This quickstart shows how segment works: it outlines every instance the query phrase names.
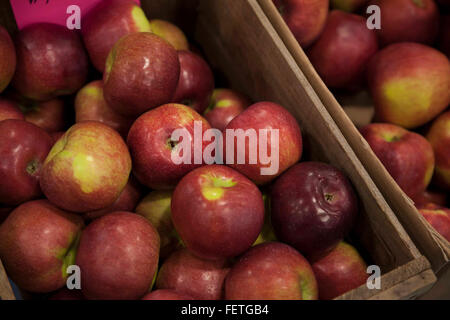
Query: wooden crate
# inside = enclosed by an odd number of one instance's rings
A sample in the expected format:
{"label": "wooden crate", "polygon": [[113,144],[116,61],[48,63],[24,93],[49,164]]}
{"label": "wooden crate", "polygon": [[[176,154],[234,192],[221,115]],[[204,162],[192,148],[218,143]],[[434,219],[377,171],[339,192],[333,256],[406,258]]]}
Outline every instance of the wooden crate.
{"label": "wooden crate", "polygon": [[370,98],[366,92],[356,96],[342,98],[344,109],[339,103],[321,79],[286,24],[271,0],[258,0],[259,4],[282,40],[285,46],[295,60],[319,98],[331,116],[377,186],[420,251],[429,259],[433,269],[447,285],[447,297],[450,298],[449,273],[450,243],[431,227],[417,210],[412,200],[401,190],[375,155],[357,128],[371,122],[373,114],[373,108]]}
{"label": "wooden crate", "polygon": [[269,100],[279,103],[289,110],[299,122],[312,159],[325,161],[334,165],[345,172],[355,187],[361,201],[361,213],[352,237],[360,248],[367,254],[370,261],[380,266],[382,271],[381,290],[369,290],[365,285],[343,295],[338,299],[405,299],[412,298],[428,290],[436,279],[428,261],[415,246],[337,126],[303,73],[277,33],[256,0],[142,0],[142,5],[149,18],[165,18],[185,27],[189,35],[204,51],[210,63],[224,75],[231,87],[246,94],[256,101]]}

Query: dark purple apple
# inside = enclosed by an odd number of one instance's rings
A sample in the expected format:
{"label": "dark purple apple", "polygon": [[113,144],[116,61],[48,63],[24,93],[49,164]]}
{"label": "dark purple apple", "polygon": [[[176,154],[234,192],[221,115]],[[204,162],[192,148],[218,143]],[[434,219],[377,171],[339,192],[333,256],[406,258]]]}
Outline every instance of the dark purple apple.
{"label": "dark purple apple", "polygon": [[277,238],[291,245],[305,255],[309,257],[315,257],[332,248],[344,238],[352,227],[358,212],[357,198],[349,181],[341,171],[331,165],[317,162],[303,162],[292,167],[276,181],[271,191],[271,212],[272,222]]}

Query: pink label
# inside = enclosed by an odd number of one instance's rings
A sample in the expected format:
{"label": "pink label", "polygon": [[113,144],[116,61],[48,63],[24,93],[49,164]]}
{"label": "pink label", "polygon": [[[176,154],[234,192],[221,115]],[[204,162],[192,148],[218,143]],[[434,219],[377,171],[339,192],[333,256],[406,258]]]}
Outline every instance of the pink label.
{"label": "pink label", "polygon": [[[33,23],[46,22],[53,23],[66,26],[66,21],[70,14],[71,13],[67,13],[67,8],[72,5],[76,5],[80,8],[81,18],[86,14],[97,4],[102,1],[110,1],[108,0],[10,0],[10,1],[19,30]],[[133,0],[139,4],[140,0]]]}

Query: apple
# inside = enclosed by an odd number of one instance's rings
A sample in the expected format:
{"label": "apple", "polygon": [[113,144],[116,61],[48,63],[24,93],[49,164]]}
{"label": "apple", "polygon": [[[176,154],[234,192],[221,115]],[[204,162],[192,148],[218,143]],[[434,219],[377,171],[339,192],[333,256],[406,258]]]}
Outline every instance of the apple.
{"label": "apple", "polygon": [[66,126],[67,113],[65,108],[64,103],[61,99],[54,99],[49,101],[41,102],[33,102],[29,105],[25,107],[24,113],[26,121],[30,122],[40,127],[50,133],[64,130]]}
{"label": "apple", "polygon": [[348,12],[355,12],[360,10],[368,1],[369,0],[331,0],[330,3],[331,8]]}
{"label": "apple", "polygon": [[439,191],[433,190],[425,190],[425,191],[412,199],[414,201],[416,208],[420,209],[432,204],[440,206],[446,206],[448,202],[447,195],[447,193]]}
{"label": "apple", "polygon": [[270,196],[271,195],[265,192],[263,196],[265,211],[264,223],[261,231],[258,237],[253,244],[253,246],[266,242],[276,241],[277,240],[275,235],[271,221],[270,197]]}
{"label": "apple", "polygon": [[439,22],[439,12],[434,0],[373,0],[368,4],[376,5],[380,8],[381,20],[381,28],[377,30],[378,37],[381,45],[384,46],[394,43],[405,42],[416,42],[426,44],[433,44],[438,32]]}
{"label": "apple", "polygon": [[[438,46],[441,52],[443,52],[449,59],[450,57],[450,16],[449,14],[441,16],[441,21]],[[450,1],[449,4],[450,6]]]}
{"label": "apple", "polygon": [[157,230],[160,236],[161,247],[160,252],[160,259],[163,261],[174,251],[183,247],[182,243],[173,225],[171,218],[171,205],[172,191],[160,191],[154,190],[141,200],[137,206],[135,212],[147,218]]}
{"label": "apple", "polygon": [[138,215],[127,212],[114,212],[95,220],[86,227],[81,235],[76,262],[81,270],[81,289],[84,296],[91,300],[120,300],[139,299],[151,290],[152,282],[158,269],[159,238],[158,233],[146,219]]}
{"label": "apple", "polygon": [[289,28],[299,43],[304,49],[308,47],[318,38],[324,27],[327,19],[329,6],[329,0],[273,0],[274,4],[280,12]]}
{"label": "apple", "polygon": [[331,251],[324,256],[314,260],[311,263],[318,284],[319,292],[319,299],[324,300],[331,300],[341,295],[366,283],[368,278],[367,265],[358,252],[354,247],[347,243],[342,241]]}
{"label": "apple", "polygon": [[440,234],[448,241],[450,242],[450,209],[446,208],[426,208],[418,210],[435,230]]}
{"label": "apple", "polygon": [[193,255],[186,249],[182,249],[173,253],[163,264],[160,269],[156,282],[156,288],[161,289],[170,289],[182,294],[190,296],[198,300],[219,300],[223,298],[223,292],[224,282],[229,270],[228,263],[224,260],[203,260]]}
{"label": "apple", "polygon": [[187,295],[179,293],[173,290],[167,289],[159,289],[161,290],[156,290],[151,292],[151,293],[146,294],[141,300],[193,300],[193,298]]}
{"label": "apple", "polygon": [[76,92],[84,83],[86,79],[88,71],[88,60],[81,40],[76,32],[70,30],[63,26],[47,23],[38,23],[26,27],[19,31],[16,40],[17,65],[15,74],[12,81],[12,85],[19,93],[27,98],[40,101],[50,100],[58,96],[71,94]]}
{"label": "apple", "polygon": [[374,31],[367,28],[365,19],[358,15],[348,13],[338,10],[333,10],[329,15],[328,21],[322,34],[313,46],[308,50],[307,54],[311,62],[326,85],[331,88],[348,89],[352,89],[358,87],[364,82],[366,67],[370,59],[378,51],[378,44],[376,35]]}
{"label": "apple", "polygon": [[[133,159],[133,171],[135,175],[141,183],[153,189],[172,189],[184,175],[190,171],[204,164],[203,157],[197,162],[195,157],[196,149],[194,134],[195,123],[201,123],[201,131],[197,133],[202,138],[206,130],[211,129],[206,120],[191,108],[178,104],[167,104],[147,112],[138,118],[132,126],[128,134],[127,143]],[[178,149],[179,140],[174,141],[172,135],[176,129],[179,129],[191,137],[186,142],[190,147],[191,158],[178,164],[173,161],[173,154],[179,154],[186,151]],[[203,151],[210,142],[203,141],[200,146],[203,156]]]}
{"label": "apple", "polygon": [[335,247],[348,233],[353,226],[358,212],[358,202],[357,197],[349,180],[340,170],[328,164],[317,162],[303,162],[292,167],[275,182],[271,191],[271,212],[272,222],[277,238],[286,243],[291,245],[309,258],[319,256]]}
{"label": "apple", "polygon": [[445,190],[450,192],[450,111],[446,111],[440,115],[437,119],[435,119],[426,137],[433,149],[436,162],[436,169],[434,174],[434,178],[437,184]]}
{"label": "apple", "polygon": [[74,106],[75,108],[75,113],[76,123],[89,120],[102,122],[119,132],[123,137],[127,136],[130,127],[135,119],[121,115],[109,107],[103,96],[103,83],[100,79],[96,81],[93,81],[87,84],[77,93]]}
{"label": "apple", "polygon": [[252,182],[238,172],[226,166],[210,165],[196,169],[185,176],[178,184],[174,191],[171,204],[172,220],[176,230],[186,247],[194,254],[203,259],[219,259],[235,257],[250,248],[257,238],[262,229],[264,221],[264,202],[260,191]]}
{"label": "apple", "polygon": [[435,165],[435,160],[432,147],[428,141],[422,136],[416,133],[407,130],[395,125],[383,123],[376,123],[365,126],[360,132],[390,174],[404,192],[411,198],[418,196],[423,193],[430,183],[433,173]]}
{"label": "apple", "polygon": [[66,210],[80,213],[104,208],[114,203],[124,188],[128,180],[131,169],[131,159],[126,144],[117,132],[109,127],[99,122],[87,121],[72,126],[52,148],[44,162],[41,172],[40,185],[43,192],[51,202]]}
{"label": "apple", "polygon": [[24,120],[25,118],[18,105],[15,101],[9,99],[1,98],[0,99],[0,121],[11,119]]}
{"label": "apple", "polygon": [[177,50],[189,50],[189,44],[187,39],[185,35],[182,30],[175,25],[167,21],[158,19],[150,20],[150,32],[164,39],[168,42]]}
{"label": "apple", "polygon": [[[226,164],[235,169],[246,176],[258,185],[267,184],[301,159],[302,151],[302,138],[299,126],[295,118],[285,109],[277,104],[269,102],[260,102],[251,106],[235,118],[226,126],[224,140],[224,160]],[[254,139],[246,137],[238,133],[241,128],[246,133],[254,131],[256,135]],[[266,160],[260,155],[265,146],[268,157]],[[250,156],[252,150],[256,158],[253,164]],[[256,154],[255,148],[259,149],[258,154]],[[239,158],[246,160],[240,163]],[[228,132],[236,134],[228,136]],[[278,133],[278,139],[275,133]],[[234,144],[234,151],[232,148]]]}
{"label": "apple", "polygon": [[64,136],[65,132],[66,131],[57,131],[55,132],[50,132],[50,136],[52,137],[54,144],[63,136]]}
{"label": "apple", "polygon": [[193,52],[184,50],[185,51],[178,51],[178,54],[180,66],[180,76],[173,100],[174,102],[183,104],[191,107],[199,113],[203,113],[208,106],[212,94],[214,89],[214,76],[207,62],[200,56]]}
{"label": "apple", "polygon": [[114,203],[109,206],[105,208],[84,213],[83,215],[84,219],[89,220],[93,220],[112,212],[119,211],[134,212],[135,209],[141,197],[142,191],[142,187],[131,174],[125,187],[122,191],[119,196]]}
{"label": "apple", "polygon": [[100,1],[82,20],[82,26],[81,30],[84,43],[89,54],[91,60],[95,68],[101,72],[104,71],[108,54],[114,45],[119,39],[128,34],[138,32],[148,32],[152,29],[143,11],[133,0],[111,0],[107,1]]}
{"label": "apple", "polygon": [[81,217],[61,210],[55,207],[46,200],[37,200],[24,203],[16,208],[0,226],[0,258],[6,269],[9,277],[22,289],[32,292],[45,293],[54,291],[61,288],[65,285],[67,276],[66,267],[74,264],[77,245],[83,222]]}
{"label": "apple", "polygon": [[317,283],[311,266],[305,258],[293,248],[285,244],[277,242],[271,242],[258,245],[247,251],[231,269],[225,281],[225,298],[228,300],[316,300],[318,296],[318,292]]}
{"label": "apple", "polygon": [[8,216],[10,212],[14,209],[14,207],[10,207],[6,206],[0,204],[0,224],[4,222]]}
{"label": "apple", "polygon": [[47,132],[31,123],[27,122],[23,120],[9,119],[0,122],[0,163],[0,203],[9,206],[14,206],[26,201],[37,198],[43,194],[39,186],[39,182],[42,172],[42,166],[53,144],[53,140]]}
{"label": "apple", "polygon": [[82,296],[81,290],[75,289],[62,288],[52,295],[50,296],[48,300],[68,300],[66,301],[73,300],[82,300],[86,299]]}
{"label": "apple", "polygon": [[450,63],[446,56],[440,52],[430,47],[415,43],[400,43],[391,45],[380,51],[371,59],[368,69],[369,86],[375,104],[376,122],[389,122],[409,129],[418,127],[428,122],[446,109],[450,102]]}
{"label": "apple", "polygon": [[16,53],[14,44],[7,30],[2,26],[0,26],[0,93],[4,91],[4,90],[8,85],[13,77],[15,71],[16,65]]}
{"label": "apple", "polygon": [[104,97],[108,105],[117,112],[126,116],[138,116],[146,111],[170,102],[174,96],[180,74],[180,66],[177,51],[163,39],[153,34],[146,32],[140,32],[127,35],[116,42],[108,57],[103,78],[104,84]]}
{"label": "apple", "polygon": [[223,131],[229,122],[245,110],[251,103],[249,99],[241,94],[237,92],[230,89],[214,89],[208,108],[204,111],[204,116],[209,123],[210,123],[211,127]]}

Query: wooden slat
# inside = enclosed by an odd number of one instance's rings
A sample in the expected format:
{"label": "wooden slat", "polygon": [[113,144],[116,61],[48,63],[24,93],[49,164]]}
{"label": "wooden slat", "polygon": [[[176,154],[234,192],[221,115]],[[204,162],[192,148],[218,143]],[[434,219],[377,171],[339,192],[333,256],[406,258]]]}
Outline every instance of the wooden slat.
{"label": "wooden slat", "polygon": [[450,255],[450,244],[441,236],[435,232],[425,221],[414,206],[413,202],[404,194],[372,151],[370,147],[362,137],[357,129],[345,113],[333,95],[325,85],[309,61],[306,55],[297,42],[273,4],[272,0],[258,0],[265,13],[269,19],[298,65],[304,73],[309,82],[314,89],[352,148],[355,152],[374,181],[381,191],[402,224],[406,229],[416,245],[430,261],[435,271],[437,271],[448,263]]}
{"label": "wooden slat", "polygon": [[15,300],[15,296],[14,295],[5,271],[3,265],[0,260],[0,300]]}

